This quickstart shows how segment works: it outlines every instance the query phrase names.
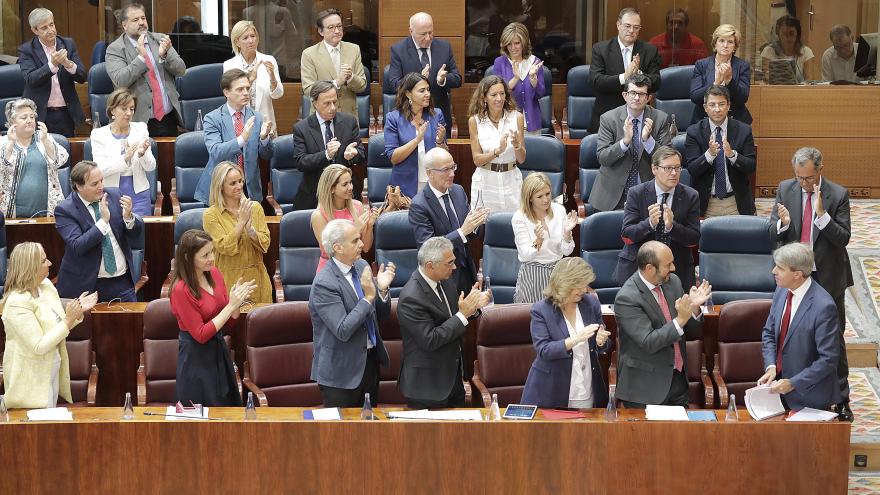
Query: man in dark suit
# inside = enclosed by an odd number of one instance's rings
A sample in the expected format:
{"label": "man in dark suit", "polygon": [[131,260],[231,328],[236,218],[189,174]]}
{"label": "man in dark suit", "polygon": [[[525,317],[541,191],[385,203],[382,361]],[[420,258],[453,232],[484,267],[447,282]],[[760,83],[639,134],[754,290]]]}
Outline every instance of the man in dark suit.
{"label": "man in dark suit", "polygon": [[35,37],[18,47],[19,63],[25,83],[22,96],[33,100],[37,106],[38,120],[46,123],[49,132],[56,133],[69,137],[73,137],[76,125],[84,121],[83,110],[77,95],[74,83],[86,83],[86,73],[73,39],[58,36],[55,26],[53,13],[46,8],[37,8],[30,12],[28,20]]}
{"label": "man in dark suit", "polygon": [[628,7],[620,11],[616,24],[618,32],[617,37],[593,45],[590,69],[590,81],[596,96],[596,100],[589,127],[589,132],[594,134],[598,130],[601,116],[606,112],[625,104],[620,92],[626,91],[625,83],[634,74],[644,74],[650,79],[650,94],[656,93],[660,86],[660,71],[661,59],[656,46],[638,39],[641,26],[641,19],[638,10]]}
{"label": "man in dark suit", "polygon": [[460,407],[465,406],[465,392],[462,380],[462,359],[461,344],[469,318],[477,315],[479,310],[488,303],[488,295],[474,287],[469,291],[458,293],[454,281],[450,279],[456,267],[456,259],[451,241],[444,237],[432,237],[420,246],[418,253],[419,267],[401,291],[397,307],[397,311],[403,346],[403,355],[398,383],[402,395],[407,398],[407,407],[414,409]]}
{"label": "man in dark suit", "polygon": [[782,394],[784,403],[790,409],[796,410],[806,407],[825,410],[840,402],[840,390],[836,374],[840,350],[837,311],[834,302],[828,292],[811,279],[814,261],[812,253],[806,244],[792,243],[778,248],[773,254],[775,266],[773,272],[777,285],[769,315],[762,333],[763,360],[766,372],[758,381],[758,385],[770,384],[772,392]]}
{"label": "man in dark suit", "polygon": [[712,85],[705,93],[703,106],[708,116],[689,126],[687,130],[685,154],[685,163],[691,175],[693,187],[698,191],[700,198],[700,214],[707,218],[714,216],[731,215],[755,215],[756,211],[752,189],[748,176],[756,171],[756,156],[751,126],[729,117],[730,93],[725,86]]}
{"label": "man in dark suit", "polygon": [[852,414],[849,405],[848,364],[843,334],[845,329],[845,295],[847,287],[853,286],[852,271],[846,247],[851,235],[849,194],[847,189],[823,177],[822,154],[817,148],[805,147],[796,151],[792,160],[795,178],[782,181],[778,186],[775,206],[771,216],[771,227],[782,245],[799,241],[811,247],[815,258],[813,278],[830,294],[837,308],[839,337],[839,360],[837,371],[841,402],[838,406],[838,411],[844,419],[852,420]]}
{"label": "man in dark suit", "polygon": [[627,103],[602,115],[597,146],[597,159],[600,164],[600,170],[589,199],[590,204],[599,211],[609,211],[623,208],[629,188],[651,179],[651,157],[657,147],[670,144],[672,136],[670,132],[667,114],[647,105],[650,81],[645,75],[637,74],[628,79],[624,96]]}
{"label": "man in dark suit", "polygon": [[132,199],[127,196],[121,196],[117,188],[103,188],[103,175],[97,164],[91,161],[81,161],[74,166],[69,175],[73,189],[69,196],[55,207],[55,222],[58,232],[65,244],[65,251],[58,274],[57,289],[62,298],[77,298],[84,292],[97,292],[99,301],[110,301],[118,299],[124,302],[136,302],[134,287],[136,281],[130,268],[132,264],[131,244],[141,233],[144,227],[142,219],[132,213]]}
{"label": "man in dark suit", "polygon": [[317,207],[317,185],[324,168],[333,163],[349,166],[364,162],[365,158],[365,151],[359,137],[358,121],[354,116],[343,112],[337,112],[337,90],[331,81],[317,81],[311,85],[310,96],[315,113],[296,123],[293,129],[293,159],[296,167],[304,174],[293,204],[294,210],[311,209]]}
{"label": "man in dark suit", "polygon": [[316,275],[309,299],[309,308],[313,329],[314,352],[310,378],[319,384],[325,407],[359,407],[365,403],[365,394],[369,394],[372,406],[378,404],[379,366],[389,366],[389,357],[379,332],[379,322],[390,315],[391,306],[389,289],[395,270],[392,263],[380,267],[378,275],[374,278],[368,263],[360,258],[363,246],[358,229],[348,220],[341,219],[329,221],[322,232],[321,244],[331,261]]}
{"label": "man in dark suit", "polygon": [[428,183],[412,200],[409,211],[409,220],[413,227],[416,241],[420,244],[435,236],[443,236],[453,242],[457,271],[457,292],[469,293],[477,278],[477,269],[468,249],[467,240],[477,236],[481,226],[486,222],[489,212],[487,208],[470,210],[469,202],[462,186],[453,183],[457,166],[448,151],[436,146],[426,154],[426,167],[428,175]]}
{"label": "man in dark suit", "polygon": [[620,289],[614,301],[614,310],[619,332],[619,362],[616,395],[628,408],[643,408],[648,404],[677,405],[686,406],[688,402],[687,364],[685,331],[693,338],[700,334],[702,322],[701,305],[711,296],[711,288],[705,280],[699,287],[693,287],[685,294],[678,277],[671,273],[675,270],[672,251],[666,245],[656,241],[647,241],[638,251],[637,258],[639,269]]}
{"label": "man in dark suit", "polygon": [[652,158],[652,169],[655,179],[630,188],[625,206],[621,236],[625,244],[619,255],[617,270],[617,282],[622,286],[637,270],[636,258],[639,249],[646,241],[655,240],[664,243],[672,250],[677,274],[683,286],[688,289],[694,285],[694,263],[691,248],[698,244],[700,238],[699,197],[695,190],[679,182],[682,170],[681,157],[677,150],[668,146],[657,149]]}
{"label": "man in dark suit", "polygon": [[411,17],[409,23],[410,36],[391,46],[391,61],[385,86],[386,91],[396,93],[399,83],[407,73],[414,72],[423,74],[430,82],[430,91],[436,107],[442,109],[448,136],[452,128],[452,118],[449,95],[451,89],[461,87],[462,77],[457,68],[449,41],[434,38],[432,17],[428,13],[418,12]]}

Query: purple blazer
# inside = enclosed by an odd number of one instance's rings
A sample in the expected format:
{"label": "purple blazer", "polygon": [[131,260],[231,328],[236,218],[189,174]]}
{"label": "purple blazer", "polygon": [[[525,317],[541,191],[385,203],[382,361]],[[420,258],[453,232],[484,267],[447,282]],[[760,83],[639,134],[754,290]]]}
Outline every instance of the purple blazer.
{"label": "purple blazer", "polygon": [[[538,82],[536,88],[528,81],[520,80],[514,87],[510,89],[518,109],[523,112],[525,119],[525,126],[527,131],[536,131],[541,129],[541,113],[538,100],[545,95],[545,86],[543,72],[538,77]],[[513,78],[513,69],[510,61],[505,55],[499,55],[494,62],[494,73],[506,82]],[[536,58],[536,62],[540,60]]]}

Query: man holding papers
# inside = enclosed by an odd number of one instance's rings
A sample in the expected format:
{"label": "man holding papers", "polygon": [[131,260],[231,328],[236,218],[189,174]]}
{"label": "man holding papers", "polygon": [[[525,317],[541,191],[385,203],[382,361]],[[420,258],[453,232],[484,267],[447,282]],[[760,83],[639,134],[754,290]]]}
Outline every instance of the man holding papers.
{"label": "man holding papers", "polygon": [[766,373],[758,380],[758,385],[770,384],[771,391],[782,395],[783,402],[787,408],[797,410],[806,407],[826,410],[840,401],[840,390],[837,385],[836,372],[839,355],[837,310],[833,300],[826,290],[812,280],[814,261],[813,254],[809,247],[799,242],[782,246],[773,253],[775,267],[773,271],[777,286],[768,318],[763,330],[763,357]]}

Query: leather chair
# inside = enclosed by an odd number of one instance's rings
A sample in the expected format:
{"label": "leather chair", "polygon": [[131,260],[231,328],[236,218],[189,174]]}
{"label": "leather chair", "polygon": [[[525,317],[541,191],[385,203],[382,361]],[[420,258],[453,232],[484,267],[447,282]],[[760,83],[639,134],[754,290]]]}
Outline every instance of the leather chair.
{"label": "leather chair", "polygon": [[293,203],[299,188],[303,175],[297,168],[292,158],[293,154],[293,137],[291,133],[274,139],[274,153],[269,163],[270,175],[269,189],[266,197],[267,201],[272,207],[276,215],[280,216],[293,210]]}
{"label": "leather chair", "polygon": [[323,401],[318,385],[310,379],[313,351],[311,319],[307,302],[288,302],[255,308],[246,315],[245,336],[245,359],[243,384],[247,392],[253,393],[260,406],[308,407],[321,405]]}
{"label": "leather chair", "polygon": [[738,405],[743,406],[746,389],[753,388],[764,372],[762,345],[762,332],[770,311],[772,301],[764,299],[730,301],[722,307],[719,314],[717,352],[714,357],[713,377],[718,389],[718,405],[722,410],[728,407],[729,395],[733,394]]}
{"label": "leather chair", "polygon": [[417,255],[419,246],[415,239],[413,229],[408,217],[408,210],[391,212],[380,215],[375,223],[374,234],[375,259],[377,265],[393,262],[396,268],[395,275],[390,289],[392,297],[397,297],[404,286],[418,268]]}
{"label": "leather chair", "polygon": [[309,301],[310,289],[315,276],[320,257],[320,248],[311,228],[310,218],[313,210],[295,210],[284,215],[280,221],[279,248],[279,259],[273,279],[277,302],[292,301]]}
{"label": "leather chair", "polygon": [[[545,95],[538,100],[539,107],[541,112],[541,127],[539,130],[541,135],[552,135],[560,139],[562,138],[561,129],[552,112],[552,73],[550,69],[545,66],[542,69],[542,76],[544,80]],[[485,71],[484,76],[485,77],[495,74],[494,65],[490,65]]]}
{"label": "leather chair", "polygon": [[568,91],[567,104],[563,114],[562,131],[563,139],[581,139],[587,135],[592,113],[595,106],[596,96],[589,79],[590,75],[590,65],[575,66],[568,71],[567,79],[568,83]]}
{"label": "leather chair", "polygon": [[681,154],[682,160],[682,168],[680,172],[680,182],[685,185],[691,186],[691,175],[686,167],[685,156],[686,133],[680,133],[674,137],[671,142],[671,146]]}
{"label": "leather chair", "polygon": [[[96,359],[92,343],[92,320],[91,311],[83,314],[83,321],[72,329],[66,340],[66,344],[68,355],[71,391],[73,402],[72,406],[95,406],[97,381],[99,376],[99,370],[96,364]],[[62,303],[65,307],[69,299],[63,299]]]}
{"label": "leather chair", "polygon": [[602,304],[613,304],[616,294],[619,289],[614,273],[616,269],[619,253],[624,244],[620,234],[622,229],[623,215],[623,210],[605,212],[597,212],[587,217],[580,226],[580,241],[581,257],[589,263],[597,278],[590,286],[595,289]]}
{"label": "leather chair", "polygon": [[589,204],[589,198],[595,181],[599,174],[600,165],[597,158],[597,150],[598,134],[590,134],[583,138],[579,147],[578,176],[576,184],[574,197],[578,210],[579,217],[584,218],[596,211],[594,207]]}
{"label": "leather chair", "polygon": [[6,130],[6,122],[5,107],[8,102],[22,97],[25,82],[22,75],[20,65],[16,64],[10,65],[0,66],[0,129]]}
{"label": "leather chair", "polygon": [[725,304],[731,301],[742,299],[771,299],[776,286],[771,271],[774,265],[772,255],[776,240],[770,233],[771,226],[767,217],[745,216],[736,215],[710,218],[702,222],[699,255],[700,277],[709,281],[713,288],[713,304]]}
{"label": "leather chair", "polygon": [[195,129],[199,109],[202,113],[202,117],[226,103],[220,84],[220,80],[223,73],[223,63],[215,63],[189,67],[182,77],[177,78],[177,86],[183,123],[183,127],[190,131]]}
{"label": "leather chair", "polygon": [[684,133],[691,122],[694,111],[694,104],[690,98],[690,83],[693,75],[694,65],[688,65],[664,68],[660,70],[661,84],[656,97],[656,108],[674,117],[677,128],[680,133]]}
{"label": "leather chair", "polygon": [[[162,208],[164,200],[164,196],[161,191],[161,186],[158,182],[158,167],[145,173],[150,186],[151,203],[153,206],[153,215],[158,216],[162,216]],[[84,142],[83,149],[83,160],[93,160],[91,141],[88,139]],[[158,165],[159,161],[158,152],[158,144],[154,139],[151,144],[151,151]]]}
{"label": "leather chair", "polygon": [[537,136],[526,134],[524,143],[527,151],[526,160],[518,166],[524,178],[532,172],[542,172],[547,175],[551,183],[552,194],[553,198],[565,194],[565,147],[562,141],[551,136]]}
{"label": "leather chair", "polygon": [[171,288],[170,283],[175,266],[174,256],[176,252],[177,245],[181,237],[187,230],[194,229],[203,230],[203,216],[206,208],[195,208],[181,213],[176,219],[174,226],[174,244],[172,248],[171,268],[161,289],[160,297],[164,298],[169,297]]}
{"label": "leather chair", "polygon": [[[370,69],[364,64],[364,72],[368,83],[363,91],[356,93],[357,107],[358,112],[357,116],[359,125],[359,137],[363,138],[368,137],[376,132],[375,127],[375,120],[372,114],[370,99],[371,75]],[[299,119],[303,119],[309,116],[311,112],[311,96],[305,93],[302,97]],[[276,151],[278,145],[276,140]]]}
{"label": "leather chair", "polygon": [[370,137],[367,149],[367,196],[370,203],[374,205],[378,205],[384,202],[387,187],[390,183],[392,170],[392,165],[389,158],[385,154],[385,148],[384,133],[380,131]]}
{"label": "leather chair", "polygon": [[500,407],[520,402],[527,377],[536,355],[530,333],[530,304],[494,305],[483,309],[481,317],[477,320],[476,341],[476,357],[472,381],[476,390],[475,407],[488,407],[491,403],[491,395],[497,394]]}
{"label": "leather chair", "polygon": [[98,40],[95,44],[92,50],[91,55],[90,62],[91,60],[91,67],[99,63],[103,63],[105,61],[106,51],[108,44],[105,40]]}
{"label": "leather chair", "polygon": [[399,406],[406,404],[406,400],[398,388],[398,383],[403,355],[403,344],[397,316],[397,299],[393,299],[391,303],[391,313],[389,317],[380,322],[379,331],[389,356],[390,363],[388,367],[380,367],[379,371],[380,377],[378,400],[383,404]]}
{"label": "leather chair", "polygon": [[195,131],[182,134],[176,139],[174,146],[174,176],[170,194],[174,216],[193,208],[199,208],[208,206],[194,198],[197,184],[204,169],[209,159],[209,155],[205,143],[204,131]]}
{"label": "leather chair", "polygon": [[106,106],[109,95],[114,91],[115,87],[106,70],[105,62],[101,61],[100,63],[93,64],[89,70],[87,78],[88,86],[88,101],[91,114],[86,117],[94,120],[95,114],[99,117],[101,126],[109,124],[109,118],[106,112]]}
{"label": "leather chair", "polygon": [[513,302],[514,295],[520,264],[511,221],[513,212],[497,212],[490,215],[486,224],[484,241],[483,243],[482,274],[490,278],[492,293],[496,304],[507,304]]}

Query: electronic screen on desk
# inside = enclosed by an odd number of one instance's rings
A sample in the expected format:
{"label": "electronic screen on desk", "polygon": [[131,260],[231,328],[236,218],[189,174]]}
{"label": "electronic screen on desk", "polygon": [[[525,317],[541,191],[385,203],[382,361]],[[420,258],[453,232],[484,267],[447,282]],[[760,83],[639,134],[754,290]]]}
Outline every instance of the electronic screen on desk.
{"label": "electronic screen on desk", "polygon": [[508,419],[523,419],[527,420],[532,419],[536,415],[537,406],[531,405],[509,404],[505,410],[503,418]]}

